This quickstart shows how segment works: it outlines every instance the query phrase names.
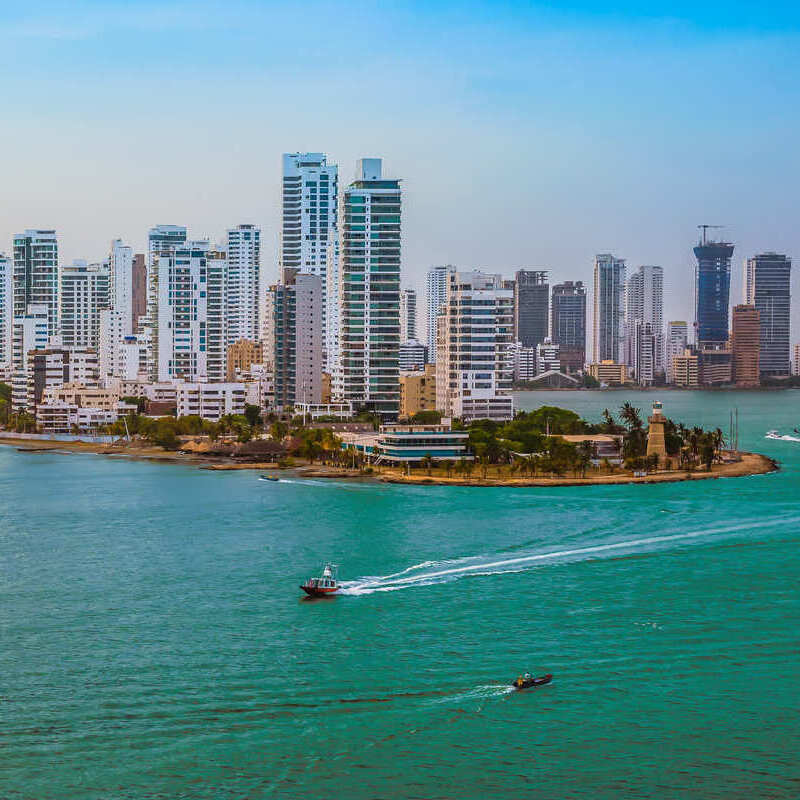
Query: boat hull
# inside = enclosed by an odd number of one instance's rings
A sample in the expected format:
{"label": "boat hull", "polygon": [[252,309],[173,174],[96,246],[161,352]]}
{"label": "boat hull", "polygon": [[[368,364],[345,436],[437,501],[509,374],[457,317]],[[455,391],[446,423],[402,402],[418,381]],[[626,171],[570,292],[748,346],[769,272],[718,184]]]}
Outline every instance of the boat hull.
{"label": "boat hull", "polygon": [[519,686],[515,681],[511,686],[518,691],[538,686],[546,685],[552,681],[552,674],[548,674],[544,676],[535,678],[525,681]]}
{"label": "boat hull", "polygon": [[314,597],[330,596],[338,592],[339,587],[323,588],[310,586],[303,584],[299,586],[307,595]]}

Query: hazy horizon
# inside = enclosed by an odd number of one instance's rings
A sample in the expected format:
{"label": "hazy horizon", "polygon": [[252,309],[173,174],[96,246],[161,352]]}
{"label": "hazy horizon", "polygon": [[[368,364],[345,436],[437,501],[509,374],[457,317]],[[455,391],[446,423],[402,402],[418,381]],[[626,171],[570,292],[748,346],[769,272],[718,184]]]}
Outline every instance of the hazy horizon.
{"label": "hazy horizon", "polygon": [[149,228],[158,224],[186,224],[191,237],[220,238],[227,228],[243,222],[259,223],[264,233],[263,269],[268,281],[276,278],[282,152],[321,151],[340,167],[340,183],[348,183],[360,156],[382,157],[386,175],[402,178],[404,194],[403,281],[424,294],[424,272],[436,263],[512,274],[520,266],[549,269],[552,282],[583,280],[591,290],[593,256],[606,251],[626,259],[629,272],[641,264],[661,264],[665,273],[665,318],[692,321],[693,251],[699,223],[724,224],[723,236],[735,243],[731,304],[740,301],[743,259],[769,249],[795,256],[798,242],[793,195],[800,170],[791,140],[797,128],[800,9],[787,5],[662,3],[657,16],[630,3],[571,2],[556,10],[524,3],[390,4],[378,10],[366,4],[340,6],[255,3],[126,3],[122,2],[53,2],[0,11],[5,45],[0,54],[7,113],[0,134],[4,158],[0,251],[10,251],[14,234],[28,228],[56,228],[62,263],[104,258],[113,237],[143,250]]}

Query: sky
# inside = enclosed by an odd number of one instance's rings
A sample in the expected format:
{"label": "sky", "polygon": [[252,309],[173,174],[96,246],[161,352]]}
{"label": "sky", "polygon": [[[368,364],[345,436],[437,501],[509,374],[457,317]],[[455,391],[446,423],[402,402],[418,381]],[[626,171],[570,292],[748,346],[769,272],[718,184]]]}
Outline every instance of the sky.
{"label": "sky", "polygon": [[[607,251],[626,259],[630,272],[641,264],[660,264],[665,270],[665,318],[693,320],[692,249],[701,223],[725,225],[724,236],[735,243],[732,300],[740,302],[743,258],[771,249],[800,258],[797,193],[800,174],[800,3],[667,1],[653,3],[583,0],[562,3],[476,2],[271,3],[251,0],[154,2],[83,0],[20,3],[0,0],[0,98],[0,250],[10,250],[13,234],[28,228],[57,228],[62,260],[103,258],[113,237],[143,248],[149,226],[183,223],[193,237],[221,238],[227,228],[246,221],[263,226],[267,279],[277,278],[281,152],[322,151],[340,166],[340,181],[352,179],[356,158],[383,157],[385,174],[403,179],[403,281],[423,291],[426,269],[441,262],[511,274],[520,267],[549,269],[552,282],[581,279],[591,285],[593,255]],[[793,330],[800,336],[800,301]]]}

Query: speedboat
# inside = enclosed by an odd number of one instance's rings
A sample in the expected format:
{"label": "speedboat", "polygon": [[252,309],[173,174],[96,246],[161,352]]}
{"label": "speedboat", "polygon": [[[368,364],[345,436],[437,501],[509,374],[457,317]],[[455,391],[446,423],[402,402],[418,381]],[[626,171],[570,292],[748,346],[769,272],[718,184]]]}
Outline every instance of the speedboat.
{"label": "speedboat", "polygon": [[769,430],[766,434],[766,438],[773,439],[779,439],[783,438],[780,435],[778,430],[772,429],[774,430]]}
{"label": "speedboat", "polygon": [[337,565],[328,563],[324,567],[321,576],[316,578],[310,578],[304,583],[299,586],[307,595],[314,597],[319,597],[332,595],[338,591],[340,587],[338,582],[336,573]]}
{"label": "speedboat", "polygon": [[550,683],[552,681],[553,675],[548,673],[548,674],[539,677],[525,676],[514,681],[511,685],[515,690],[521,690]]}
{"label": "speedboat", "polygon": [[262,474],[261,479],[270,481],[277,482],[280,480],[279,478],[274,476]]}

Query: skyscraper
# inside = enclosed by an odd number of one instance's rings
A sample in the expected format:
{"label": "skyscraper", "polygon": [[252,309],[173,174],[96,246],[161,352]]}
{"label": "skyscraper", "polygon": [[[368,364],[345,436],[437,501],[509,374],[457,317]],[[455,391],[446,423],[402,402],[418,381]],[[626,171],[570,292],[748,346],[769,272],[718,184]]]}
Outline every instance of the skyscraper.
{"label": "skyscraper", "polygon": [[667,323],[666,346],[666,376],[669,383],[675,382],[675,375],[673,361],[676,357],[683,356],[688,344],[688,326],[686,321],[671,321]]}
{"label": "skyscraper", "polygon": [[227,231],[227,288],[226,293],[227,343],[231,344],[242,339],[255,340],[260,338],[260,228],[251,224],[242,224]]}
{"label": "skyscraper", "polygon": [[567,281],[552,287],[551,327],[553,344],[558,344],[562,371],[571,372],[582,370],[586,362],[586,293],[582,282]]}
{"label": "skyscraper", "polygon": [[594,269],[593,327],[593,362],[598,363],[607,360],[618,362],[622,357],[622,339],[625,275],[625,261],[607,253],[595,256]]}
{"label": "skyscraper", "polygon": [[753,305],[738,305],[733,308],[732,317],[731,344],[732,377],[738,387],[755,387],[760,385],[759,373],[760,329],[759,311]]}
{"label": "skyscraper", "polygon": [[[321,279],[323,288],[323,327],[325,338],[323,345],[323,355],[327,372],[334,369],[333,363],[337,358],[335,351],[338,346],[337,326],[338,320],[338,303],[328,290],[336,284],[328,280],[329,272],[337,273],[337,249],[333,243],[336,238],[336,214],[338,194],[338,165],[327,163],[327,155],[318,153],[283,153],[282,227],[281,231],[280,268],[294,268],[303,273],[318,275]],[[327,320],[330,314],[331,320],[330,327]]]}
{"label": "skyscraper", "polygon": [[512,354],[514,303],[513,290],[504,287],[502,275],[474,271],[448,273],[446,298],[439,317],[436,374],[437,408],[444,416],[458,417],[463,420],[482,419],[507,420],[513,418],[513,398],[511,393],[513,376],[513,358]]}
{"label": "skyscraper", "polygon": [[133,310],[133,264],[134,258],[133,249],[129,246],[125,246],[121,239],[116,239],[111,242],[109,257],[110,307],[116,312],[122,314],[122,324],[124,336],[131,335],[134,331],[135,320]]}
{"label": "skyscraper", "polygon": [[728,342],[729,324],[730,263],[734,248],[733,244],[726,242],[716,242],[708,240],[704,229],[703,236],[699,244],[693,249],[697,262],[695,277],[696,317],[695,318],[695,336],[698,347],[705,348],[714,348]]}
{"label": "skyscraper", "polygon": [[356,179],[340,195],[340,323],[341,387],[333,392],[357,406],[394,419],[399,412],[400,277],[401,241],[401,192],[398,179],[383,178],[381,158],[365,158],[358,162]]}
{"label": "skyscraper", "polygon": [[436,363],[437,333],[436,327],[438,315],[446,297],[447,274],[456,269],[451,265],[433,266],[428,272],[426,281],[427,301],[427,328],[428,358],[430,363]]}
{"label": "skyscraper", "polygon": [[30,229],[14,237],[13,301],[14,317],[25,317],[29,305],[43,305],[47,308],[48,326],[48,337],[58,334],[58,323],[59,303],[58,248],[56,232],[51,230]]}
{"label": "skyscraper", "polygon": [[[656,374],[664,371],[663,358],[663,269],[659,266],[641,266],[627,279],[625,293],[625,338],[624,342],[625,362],[632,370],[633,377],[638,383],[651,384]],[[646,361],[640,369],[639,354],[643,355]],[[639,341],[643,335],[647,341]]]}
{"label": "skyscraper", "polygon": [[277,407],[294,409],[295,403],[320,403],[322,396],[322,343],[323,339],[322,316],[323,291],[321,276],[298,272],[296,268],[283,268],[283,282],[271,286],[266,294],[265,313],[265,324],[268,329],[267,333],[268,351],[265,355],[274,365],[274,402]]}
{"label": "skyscraper", "polygon": [[400,329],[401,343],[404,342],[417,339],[417,294],[415,289],[407,288],[402,290],[400,298]]}
{"label": "skyscraper", "polygon": [[134,333],[139,333],[140,329],[140,321],[146,315],[147,303],[147,267],[144,254],[135,254],[133,258],[132,273],[132,328]]}
{"label": "skyscraper", "polygon": [[7,367],[11,365],[12,339],[13,301],[13,283],[12,279],[13,267],[12,258],[0,251],[0,367]]}
{"label": "skyscraper", "polygon": [[534,347],[548,337],[549,331],[549,287],[547,270],[519,270],[515,273],[514,294],[514,336],[525,347]]}
{"label": "skyscraper", "polygon": [[61,271],[60,304],[60,329],[63,345],[67,347],[97,349],[100,341],[100,316],[102,311],[109,309],[110,303],[110,282],[109,267],[107,263],[87,264],[86,260],[75,260],[72,265],[63,267]]}
{"label": "skyscraper", "polygon": [[760,371],[762,375],[773,376],[786,376],[790,374],[790,295],[791,259],[785,255],[769,252],[747,259],[745,266],[745,302],[759,311],[761,331],[760,338]]}

